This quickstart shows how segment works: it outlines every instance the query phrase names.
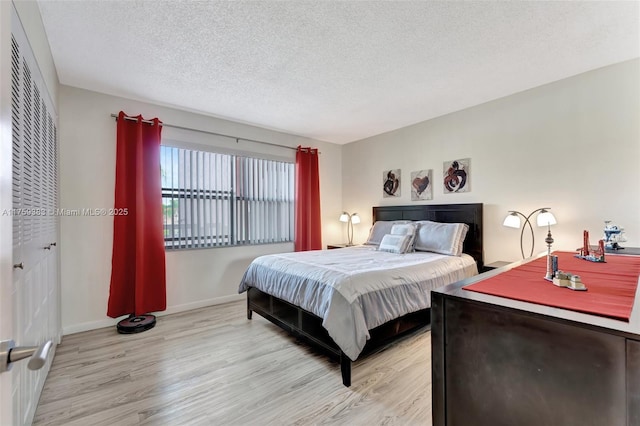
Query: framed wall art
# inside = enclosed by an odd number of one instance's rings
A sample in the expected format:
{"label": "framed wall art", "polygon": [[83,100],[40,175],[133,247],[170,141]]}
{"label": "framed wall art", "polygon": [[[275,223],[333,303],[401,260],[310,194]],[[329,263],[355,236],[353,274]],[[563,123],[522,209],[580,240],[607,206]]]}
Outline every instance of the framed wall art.
{"label": "framed wall art", "polygon": [[392,169],[383,171],[383,198],[396,197],[400,197],[401,193],[401,169]]}
{"label": "framed wall art", "polygon": [[432,170],[431,169],[427,170],[422,170],[411,172],[411,201],[430,200],[433,198],[432,188],[433,188],[432,181]]}
{"label": "framed wall art", "polygon": [[443,164],[443,180],[444,192],[445,194],[470,192],[470,158],[461,159],[450,161],[445,161]]}

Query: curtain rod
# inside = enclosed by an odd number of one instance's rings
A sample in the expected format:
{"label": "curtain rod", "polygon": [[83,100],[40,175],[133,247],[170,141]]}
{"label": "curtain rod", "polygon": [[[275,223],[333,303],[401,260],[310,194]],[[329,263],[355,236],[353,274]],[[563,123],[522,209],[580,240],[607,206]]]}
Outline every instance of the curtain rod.
{"label": "curtain rod", "polygon": [[[244,138],[240,138],[235,136],[228,135],[205,130],[191,128],[175,125],[165,123],[161,123],[162,126],[178,129],[190,131],[194,131],[207,134],[229,138],[234,139],[237,144],[240,140],[245,141],[269,145],[288,149],[297,150],[297,147],[294,147],[278,144],[262,141]],[[133,117],[125,116],[124,119],[132,121],[137,121],[137,119]],[[143,123],[149,124],[153,124],[153,121],[147,120],[142,120]],[[111,116],[117,120],[118,116],[117,114],[111,114]]]}

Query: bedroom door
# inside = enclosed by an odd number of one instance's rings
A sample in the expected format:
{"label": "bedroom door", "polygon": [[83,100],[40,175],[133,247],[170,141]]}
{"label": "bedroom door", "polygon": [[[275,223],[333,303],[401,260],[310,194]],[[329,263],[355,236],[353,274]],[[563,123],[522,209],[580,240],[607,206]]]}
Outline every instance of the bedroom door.
{"label": "bedroom door", "polygon": [[[11,153],[12,148],[11,125],[11,2],[0,2],[0,212],[12,207],[12,192],[11,188],[12,178],[11,156],[4,153]],[[12,319],[13,315],[12,300],[13,296],[12,263],[12,252],[11,239],[4,237],[12,234],[12,221],[10,216],[0,215],[0,341],[11,339],[13,331]],[[0,373],[0,425],[14,425],[13,418],[12,375],[5,373]]]}
{"label": "bedroom door", "polygon": [[59,258],[57,245],[59,228],[56,213],[58,196],[57,169],[57,119],[50,96],[12,2],[0,2],[0,138],[0,425],[27,425],[32,423],[41,391],[53,357],[53,352],[60,339],[60,315],[58,266]]}

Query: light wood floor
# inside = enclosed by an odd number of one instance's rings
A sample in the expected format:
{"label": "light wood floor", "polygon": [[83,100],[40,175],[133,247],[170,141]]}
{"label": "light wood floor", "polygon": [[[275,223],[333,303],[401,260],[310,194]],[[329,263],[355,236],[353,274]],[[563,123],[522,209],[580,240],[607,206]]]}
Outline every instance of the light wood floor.
{"label": "light wood floor", "polygon": [[114,327],[66,336],[58,349],[35,415],[34,425],[297,425],[320,424],[353,425],[431,425],[430,333],[425,329],[399,341],[382,351],[370,355],[353,364],[352,387],[342,386],[339,364],[312,350],[255,313],[252,320],[246,320],[245,302],[235,302],[182,313],[160,317],[155,328],[136,335],[120,335]]}

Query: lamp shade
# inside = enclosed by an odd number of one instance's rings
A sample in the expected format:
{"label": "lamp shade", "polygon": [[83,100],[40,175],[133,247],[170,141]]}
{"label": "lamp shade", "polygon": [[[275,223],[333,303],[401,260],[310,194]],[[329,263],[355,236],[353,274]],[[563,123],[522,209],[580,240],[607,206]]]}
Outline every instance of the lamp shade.
{"label": "lamp shade", "polygon": [[343,212],[340,216],[339,221],[344,222],[349,222],[350,215],[346,212]]}
{"label": "lamp shade", "polygon": [[358,224],[362,221],[357,213],[353,213],[351,217],[351,220],[353,224]]}
{"label": "lamp shade", "polygon": [[556,219],[552,213],[546,210],[543,210],[538,214],[537,219],[537,225],[540,227],[548,226],[557,224],[557,223]]}
{"label": "lamp shade", "polygon": [[504,220],[503,222],[503,226],[507,227],[516,228],[520,228],[521,222],[520,218],[515,212],[511,212]]}

